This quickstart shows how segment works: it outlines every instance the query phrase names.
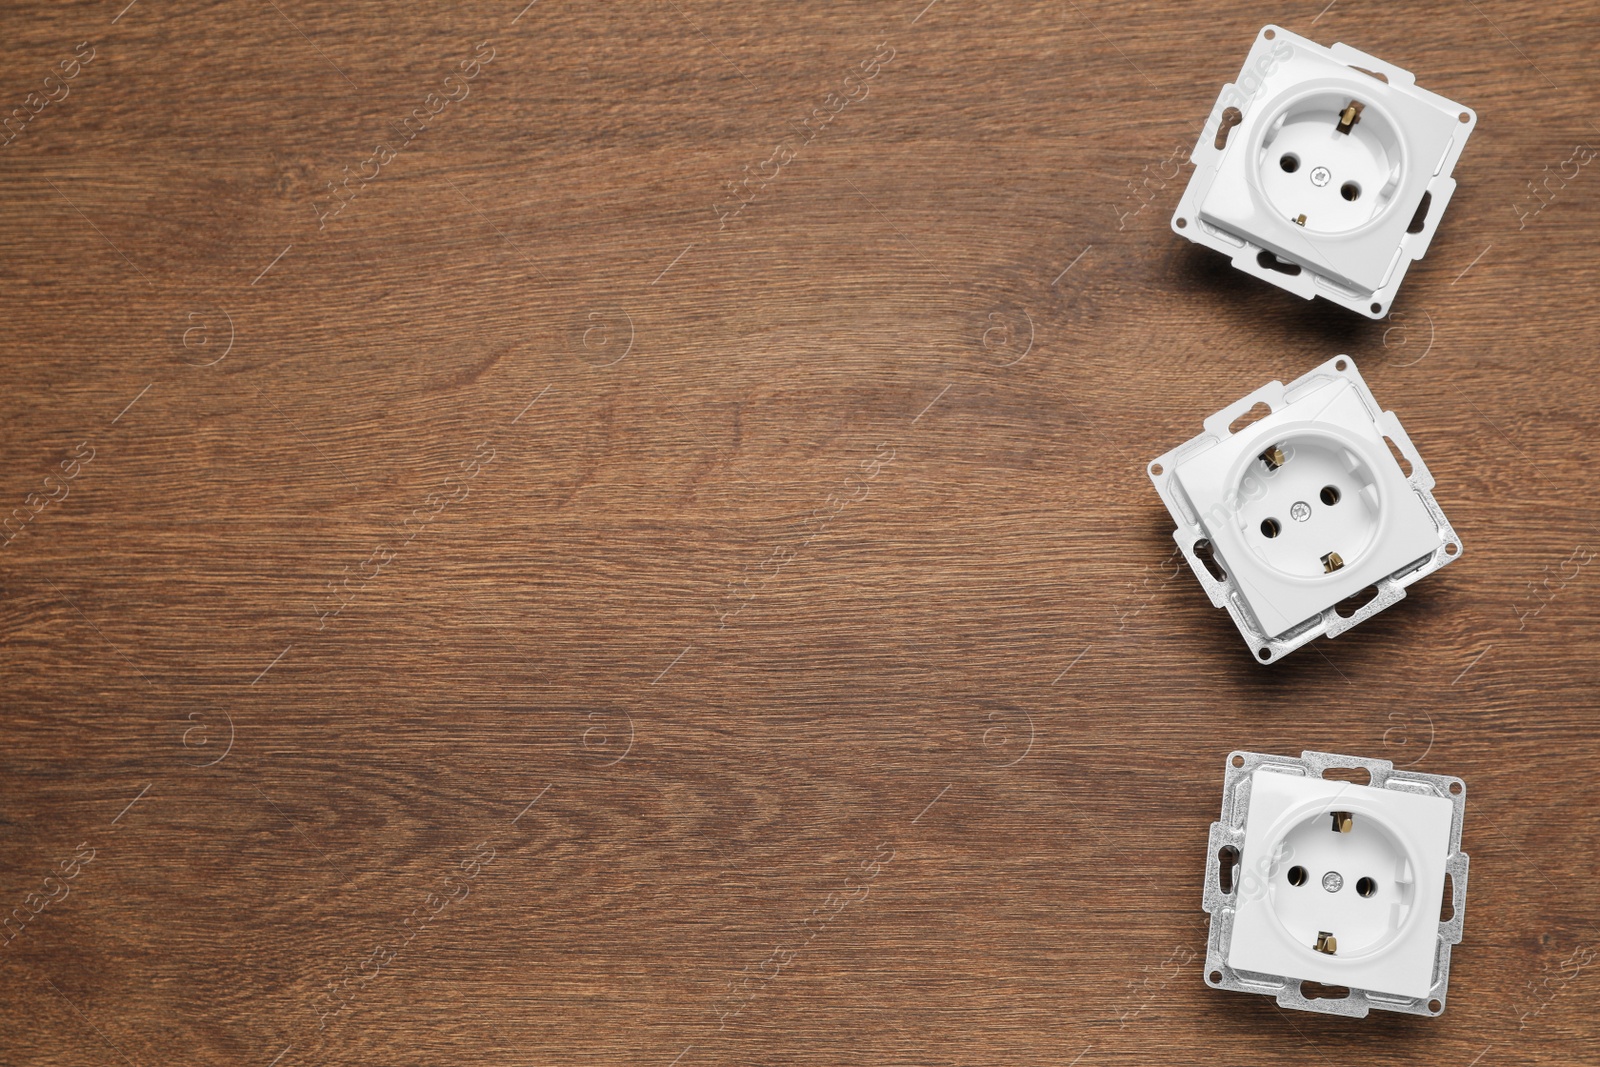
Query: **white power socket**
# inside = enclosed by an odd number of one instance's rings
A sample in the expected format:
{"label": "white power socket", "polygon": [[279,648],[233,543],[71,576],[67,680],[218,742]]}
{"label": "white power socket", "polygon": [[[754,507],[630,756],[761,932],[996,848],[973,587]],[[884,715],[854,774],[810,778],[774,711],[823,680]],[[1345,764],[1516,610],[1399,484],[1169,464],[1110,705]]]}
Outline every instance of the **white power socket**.
{"label": "white power socket", "polygon": [[[1319,635],[1335,636],[1403,598],[1405,587],[1461,555],[1461,543],[1431,495],[1434,481],[1393,412],[1382,411],[1349,356],[1337,356],[1287,386],[1275,380],[1206,419],[1203,433],[1158,458],[1147,471],[1177,526],[1174,537],[1215,606],[1226,608],[1260,661],[1273,662]],[[1258,404],[1272,411],[1234,433],[1232,426]],[[1371,586],[1376,592],[1364,603],[1341,614],[1342,603]]]}
{"label": "white power socket", "polygon": [[[1221,819],[1212,824],[1203,905],[1211,919],[1205,979],[1213,987],[1276,996],[1279,1006],[1361,1017],[1372,1008],[1434,1016],[1444,1010],[1452,946],[1461,940],[1469,858],[1459,850],[1466,788],[1458,778],[1394,770],[1390,762],[1306,751],[1299,759],[1248,752],[1232,752],[1226,768]],[[1330,768],[1365,769],[1371,778],[1366,785],[1323,777]],[[1448,874],[1450,919],[1439,918]],[[1303,981],[1336,989],[1305,988]]]}
{"label": "white power socket", "polygon": [[1372,318],[1386,316],[1409,263],[1424,255],[1456,185],[1451,173],[1477,119],[1469,109],[1416,86],[1412,73],[1340,43],[1328,48],[1275,26],[1261,30],[1236,82],[1224,86],[1191,157],[1195,170],[1172,219],[1175,233],[1230,256],[1235,267],[1308,299],[1318,295]]}

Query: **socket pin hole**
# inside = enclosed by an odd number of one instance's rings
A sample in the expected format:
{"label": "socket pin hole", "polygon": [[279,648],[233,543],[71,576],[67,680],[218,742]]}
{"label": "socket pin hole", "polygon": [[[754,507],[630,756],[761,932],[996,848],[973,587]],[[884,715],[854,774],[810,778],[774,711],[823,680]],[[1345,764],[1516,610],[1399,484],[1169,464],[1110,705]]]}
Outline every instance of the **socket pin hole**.
{"label": "socket pin hole", "polygon": [[1364,898],[1371,897],[1375,892],[1377,887],[1375,881],[1369,877],[1361,877],[1356,884],[1356,891],[1358,895]]}
{"label": "socket pin hole", "polygon": [[[1239,768],[1243,767],[1245,761],[1243,755],[1236,755],[1232,757],[1231,763],[1235,768]],[[1453,786],[1452,791],[1459,791]]]}
{"label": "socket pin hole", "polygon": [[1335,505],[1341,500],[1341,494],[1337,487],[1329,485],[1322,488],[1319,495],[1321,500],[1324,505],[1331,506]]}
{"label": "socket pin hole", "polygon": [[1260,527],[1261,533],[1268,538],[1275,538],[1281,532],[1281,524],[1275,518],[1266,518],[1261,522]]}
{"label": "socket pin hole", "polygon": [[1308,871],[1302,866],[1297,865],[1290,868],[1287,875],[1288,882],[1292,886],[1298,887],[1304,885],[1308,877]]}
{"label": "socket pin hole", "polygon": [[1222,848],[1218,853],[1219,867],[1218,871],[1219,887],[1223,893],[1232,893],[1234,888],[1234,872],[1240,860],[1240,851],[1234,846],[1229,845]]}
{"label": "socket pin hole", "polygon": [[1279,163],[1282,170],[1288,173],[1292,173],[1298,170],[1300,165],[1299,157],[1293,153],[1285,153],[1280,158]]}
{"label": "socket pin hole", "polygon": [[1340,192],[1343,198],[1348,201],[1355,201],[1361,196],[1361,188],[1359,184],[1353,181],[1347,181],[1341,185]]}

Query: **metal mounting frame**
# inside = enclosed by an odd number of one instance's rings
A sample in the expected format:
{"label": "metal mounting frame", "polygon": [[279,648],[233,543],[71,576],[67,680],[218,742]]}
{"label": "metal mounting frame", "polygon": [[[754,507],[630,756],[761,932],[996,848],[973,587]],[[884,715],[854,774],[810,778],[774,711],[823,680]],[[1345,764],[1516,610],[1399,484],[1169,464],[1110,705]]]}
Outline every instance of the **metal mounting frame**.
{"label": "metal mounting frame", "polygon": [[[1286,385],[1274,380],[1204,420],[1204,432],[1157,458],[1146,469],[1176,525],[1173,537],[1214,606],[1226,608],[1245,641],[1257,652],[1259,661],[1272,664],[1320,635],[1333,638],[1405,598],[1405,587],[1461,557],[1465,547],[1432,495],[1435,480],[1394,413],[1382,409],[1349,356],[1340,354]],[[1255,616],[1227,560],[1219,554],[1214,555],[1226,577],[1216,580],[1195,550],[1202,540],[1216,544],[1175,476],[1176,467],[1192,455],[1232,437],[1230,424],[1258,404],[1264,404],[1275,414],[1294,399],[1336,378],[1349,380],[1358,391],[1379,432],[1391,440],[1413,468],[1406,481],[1425,506],[1439,533],[1439,548],[1375,581],[1376,595],[1349,617],[1338,615],[1336,603],[1277,635],[1268,635]]]}
{"label": "metal mounting frame", "polygon": [[[1221,819],[1211,825],[1202,906],[1210,917],[1205,979],[1212,988],[1274,996],[1280,1007],[1360,1018],[1373,1009],[1428,1016],[1441,1015],[1446,1002],[1452,947],[1462,940],[1469,858],[1460,848],[1467,786],[1460,778],[1394,769],[1393,762],[1306,750],[1297,758],[1242,751],[1231,752],[1225,765]],[[1221,890],[1221,851],[1231,845],[1242,858],[1246,834],[1252,775],[1264,765],[1276,772],[1320,779],[1329,768],[1360,768],[1370,772],[1370,787],[1439,796],[1451,802],[1453,810],[1445,867],[1452,889],[1452,917],[1439,923],[1432,985],[1428,997],[1411,998],[1352,988],[1345,999],[1307,998],[1301,992],[1301,979],[1234,969],[1226,963],[1240,886],[1239,867],[1236,863],[1228,892]]]}
{"label": "metal mounting frame", "polygon": [[[1260,29],[1235,81],[1223,85],[1189,157],[1195,166],[1170,222],[1175,234],[1227,256],[1234,268],[1305,299],[1321,297],[1370,319],[1386,318],[1411,263],[1424,257],[1457,186],[1452,173],[1478,120],[1472,109],[1416,85],[1413,72],[1339,42],[1327,47],[1273,24]],[[1223,125],[1240,126],[1253,112],[1274,103],[1265,85],[1277,69],[1298,55],[1322,57],[1349,70],[1351,80],[1375,79],[1386,86],[1385,92],[1400,94],[1460,117],[1449,145],[1428,176],[1420,228],[1398,233],[1386,279],[1376,290],[1364,291],[1333,276],[1312,242],[1307,242],[1299,255],[1291,256],[1266,234],[1230,230],[1202,219],[1200,210],[1228,152],[1242,150],[1238,137],[1217,139]],[[1298,268],[1293,277],[1261,263],[1262,256],[1277,256]]]}

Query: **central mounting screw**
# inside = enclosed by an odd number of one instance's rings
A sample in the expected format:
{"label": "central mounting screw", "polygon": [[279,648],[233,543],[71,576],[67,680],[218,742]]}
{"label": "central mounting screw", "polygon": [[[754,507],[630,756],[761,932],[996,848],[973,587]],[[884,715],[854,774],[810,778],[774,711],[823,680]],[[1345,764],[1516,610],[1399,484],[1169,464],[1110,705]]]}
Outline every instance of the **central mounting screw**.
{"label": "central mounting screw", "polygon": [[1322,187],[1327,185],[1331,179],[1331,173],[1328,168],[1319,166],[1312,170],[1310,177],[1313,184],[1318,187]]}
{"label": "central mounting screw", "polygon": [[1290,510],[1290,514],[1293,519],[1300,522],[1306,521],[1310,518],[1311,512],[1309,505],[1304,501],[1294,503]]}
{"label": "central mounting screw", "polygon": [[1325,890],[1329,892],[1336,892],[1342,888],[1343,882],[1342,876],[1337,872],[1330,871],[1323,876],[1322,880],[1322,884]]}

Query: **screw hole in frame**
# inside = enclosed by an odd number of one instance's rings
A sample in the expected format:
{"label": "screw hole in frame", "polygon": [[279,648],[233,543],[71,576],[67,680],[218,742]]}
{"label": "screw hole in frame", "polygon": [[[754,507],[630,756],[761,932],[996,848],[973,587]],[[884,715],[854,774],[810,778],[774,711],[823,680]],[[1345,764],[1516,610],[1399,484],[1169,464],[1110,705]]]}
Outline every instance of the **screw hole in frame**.
{"label": "screw hole in frame", "polygon": [[1413,234],[1420,233],[1425,227],[1427,217],[1431,204],[1431,192],[1425,192],[1413,217],[1407,228],[1407,234]]}
{"label": "screw hole in frame", "polygon": [[1223,110],[1214,142],[1214,147],[1220,150],[1225,148],[1230,130],[1242,122],[1242,112],[1236,107],[1231,106]]}
{"label": "screw hole in frame", "polygon": [[1247,411],[1234,420],[1229,426],[1229,434],[1236,434],[1253,423],[1272,414],[1272,408],[1264,402],[1258,402]]}
{"label": "screw hole in frame", "polygon": [[1459,782],[1451,782],[1449,788],[1449,792],[1453,795],[1460,795],[1462,791],[1462,784]]}
{"label": "screw hole in frame", "polygon": [[1335,369],[1339,371],[1345,371],[1348,367],[1348,362],[1343,359],[1339,359],[1335,365]]}
{"label": "screw hole in frame", "polygon": [[1196,558],[1200,560],[1207,571],[1216,581],[1226,581],[1227,574],[1215,557],[1214,547],[1208,539],[1201,539],[1194,544],[1193,550]]}
{"label": "screw hole in frame", "polygon": [[1242,768],[1245,762],[1244,756],[1235,754],[1231,760],[1231,765],[1236,768]]}
{"label": "screw hole in frame", "polygon": [[1258,657],[1263,661],[1271,660],[1272,654],[1271,649],[1263,647],[1258,652]]}
{"label": "screw hole in frame", "polygon": [[1214,970],[1209,974],[1208,979],[1211,984],[1219,984],[1222,980],[1222,972]]}
{"label": "screw hole in frame", "polygon": [[1412,475],[1412,466],[1410,462],[1392,439],[1385,435],[1384,439],[1392,455],[1401,469],[1404,476],[1408,478]]}
{"label": "screw hole in frame", "polygon": [[1186,228],[1187,224],[1187,220],[1180,216],[1176,221],[1177,227],[1181,229]]}
{"label": "screw hole in frame", "polygon": [[1348,998],[1350,991],[1348,987],[1333,985],[1328,985],[1310,980],[1303,980],[1300,984],[1301,995],[1308,1000],[1318,1000],[1322,999],[1339,1000]]}
{"label": "screw hole in frame", "polygon": [[1342,618],[1351,618],[1363,607],[1379,596],[1379,591],[1376,586],[1369,586],[1345,598],[1335,605],[1334,610]]}
{"label": "screw hole in frame", "polygon": [[1219,850],[1218,857],[1219,862],[1218,875],[1219,888],[1224,893],[1232,893],[1235,887],[1234,872],[1240,861],[1240,852],[1235,846],[1229,845]]}
{"label": "screw hole in frame", "polygon": [[1446,554],[1452,556],[1456,555],[1458,551],[1458,546],[1454,542],[1450,543],[1447,543],[1445,547]]}
{"label": "screw hole in frame", "polygon": [[1150,471],[1152,475],[1158,476],[1162,474],[1164,469],[1161,463],[1156,463],[1151,466]]}
{"label": "screw hole in frame", "polygon": [[1301,265],[1282,259],[1269,251],[1262,249],[1257,256],[1257,264],[1264,269],[1271,270],[1291,276],[1298,276],[1302,271]]}

